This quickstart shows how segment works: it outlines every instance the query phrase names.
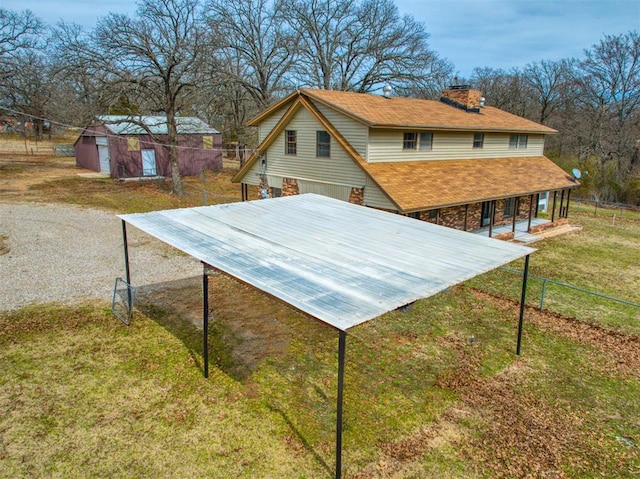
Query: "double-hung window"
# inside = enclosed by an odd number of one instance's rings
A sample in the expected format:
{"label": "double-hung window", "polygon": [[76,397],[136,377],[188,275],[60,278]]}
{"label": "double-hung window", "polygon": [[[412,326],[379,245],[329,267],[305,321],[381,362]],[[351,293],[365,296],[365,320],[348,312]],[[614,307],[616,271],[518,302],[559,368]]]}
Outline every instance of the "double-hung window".
{"label": "double-hung window", "polygon": [[417,133],[415,132],[405,132],[403,136],[403,150],[415,150],[417,147]]}
{"label": "double-hung window", "polygon": [[297,132],[294,130],[285,130],[285,154],[290,155],[297,155]]}
{"label": "double-hung window", "polygon": [[483,148],[484,138],[484,134],[482,133],[475,133],[473,139],[473,148]]}
{"label": "double-hung window", "polygon": [[330,134],[326,131],[317,131],[316,156],[321,157],[330,158]]}
{"label": "double-hung window", "polygon": [[509,149],[523,149],[527,148],[528,140],[528,135],[519,135],[513,134],[515,135],[510,135],[509,144]]}
{"label": "double-hung window", "polygon": [[433,146],[433,133],[429,132],[421,132],[419,138],[419,149],[422,150],[431,150]]}

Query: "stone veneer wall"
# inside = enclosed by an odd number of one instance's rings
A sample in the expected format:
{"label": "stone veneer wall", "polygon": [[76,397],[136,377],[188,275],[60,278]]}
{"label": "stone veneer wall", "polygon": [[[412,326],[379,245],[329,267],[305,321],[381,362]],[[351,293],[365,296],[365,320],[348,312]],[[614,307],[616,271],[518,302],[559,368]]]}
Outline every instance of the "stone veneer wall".
{"label": "stone veneer wall", "polygon": [[355,188],[355,187],[351,189],[349,201],[351,203],[359,205],[363,205],[364,203],[364,188]]}
{"label": "stone veneer wall", "polygon": [[299,187],[296,179],[288,178],[283,178],[281,193],[281,196],[290,196],[299,194]]}
{"label": "stone veneer wall", "polygon": [[[466,231],[472,231],[481,228],[482,203],[472,203],[467,206],[463,205],[450,207],[440,208],[436,216],[431,217],[430,211],[435,210],[422,211],[417,214],[417,218],[421,220],[461,230],[465,229],[465,210],[467,215]],[[509,224],[513,222],[513,217],[504,217],[505,200],[496,200],[493,226]],[[519,197],[518,207],[516,221],[528,220],[530,198],[529,196]],[[536,213],[532,209],[532,214]]]}

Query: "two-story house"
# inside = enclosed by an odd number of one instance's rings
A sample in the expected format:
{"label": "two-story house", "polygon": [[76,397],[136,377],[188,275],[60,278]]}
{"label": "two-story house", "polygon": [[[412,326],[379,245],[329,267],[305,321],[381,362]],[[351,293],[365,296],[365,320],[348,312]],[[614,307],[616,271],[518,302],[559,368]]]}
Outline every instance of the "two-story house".
{"label": "two-story house", "polygon": [[456,86],[444,91],[440,101],[393,97],[337,91],[304,89],[294,92],[250,121],[248,125],[258,127],[260,143],[255,153],[232,179],[242,184],[242,200],[248,200],[248,185],[258,185],[264,198],[312,192],[468,231],[513,223],[513,232],[517,221],[528,221],[528,228],[537,214],[540,194],[552,194],[551,225],[566,221],[571,188],[578,186],[577,181],[543,155],[545,136],[557,133],[553,129],[484,104],[480,93],[465,86]]}

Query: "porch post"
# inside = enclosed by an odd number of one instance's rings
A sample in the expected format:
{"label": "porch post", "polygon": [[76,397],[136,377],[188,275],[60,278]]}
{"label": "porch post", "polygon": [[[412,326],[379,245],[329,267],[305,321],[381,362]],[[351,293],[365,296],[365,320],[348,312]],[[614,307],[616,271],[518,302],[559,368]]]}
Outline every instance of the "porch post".
{"label": "porch post", "polygon": [[513,215],[512,231],[515,235],[516,228],[516,225],[519,208],[519,197],[516,197],[515,202],[514,208]]}
{"label": "porch post", "polygon": [[565,217],[564,210],[564,200],[565,190],[563,189],[561,193],[560,205],[559,216],[560,218],[564,218]]}
{"label": "porch post", "polygon": [[131,283],[130,274],[130,268],[128,248],[127,232],[126,227],[126,222],[123,220],[121,220],[123,239],[124,248],[125,268],[125,272],[127,287],[127,295],[129,311],[131,311],[132,303]]}
{"label": "porch post", "polygon": [[492,229],[494,221],[495,213],[495,205],[496,203],[494,199],[490,204],[490,218],[489,233],[489,237],[492,237]]}
{"label": "porch post", "polygon": [[342,438],[343,416],[343,397],[344,375],[345,354],[346,346],[346,332],[340,329],[339,334],[338,361],[338,373],[337,396],[336,436],[336,454],[335,479],[341,479],[342,459]]}
{"label": "porch post", "polygon": [[467,231],[468,221],[468,214],[469,204],[465,204],[465,209],[464,226],[464,231]]}
{"label": "porch post", "polygon": [[557,198],[557,190],[554,191],[553,200],[552,213],[551,220],[552,224],[555,220],[556,200]]}
{"label": "porch post", "polygon": [[520,355],[523,324],[524,314],[526,295],[526,291],[528,274],[530,254],[525,257],[525,262],[523,275],[521,296],[519,317],[517,339],[516,355]]}
{"label": "porch post", "polygon": [[527,233],[530,233],[531,227],[532,212],[533,200],[533,196],[535,195],[531,194],[529,198],[529,205],[528,222]]}
{"label": "porch post", "polygon": [[568,218],[568,213],[569,209],[570,199],[571,189],[567,190],[567,200],[566,211],[565,218]]}
{"label": "porch post", "polygon": [[208,322],[209,316],[208,312],[209,308],[208,303],[208,270],[206,264],[202,262],[203,266],[202,286],[203,288],[203,373],[205,378],[208,378],[208,369],[209,364],[208,357]]}

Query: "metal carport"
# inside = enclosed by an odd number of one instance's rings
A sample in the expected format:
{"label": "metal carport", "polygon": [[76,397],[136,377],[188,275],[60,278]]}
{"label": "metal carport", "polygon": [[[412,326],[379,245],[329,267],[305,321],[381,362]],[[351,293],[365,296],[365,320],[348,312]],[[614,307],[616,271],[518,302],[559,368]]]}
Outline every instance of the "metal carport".
{"label": "metal carport", "polygon": [[124,241],[127,284],[131,285],[126,234],[126,222],[203,262],[204,316],[203,354],[204,374],[208,377],[208,307],[207,270],[209,266],[284,301],[299,310],[339,330],[336,441],[336,478],[341,478],[342,448],[342,404],[347,330],[414,301],[431,296],[447,288],[519,258],[525,257],[516,352],[520,354],[520,348],[529,257],[535,249],[468,233],[314,194],[306,194],[265,200],[135,214],[117,215],[122,221]]}

